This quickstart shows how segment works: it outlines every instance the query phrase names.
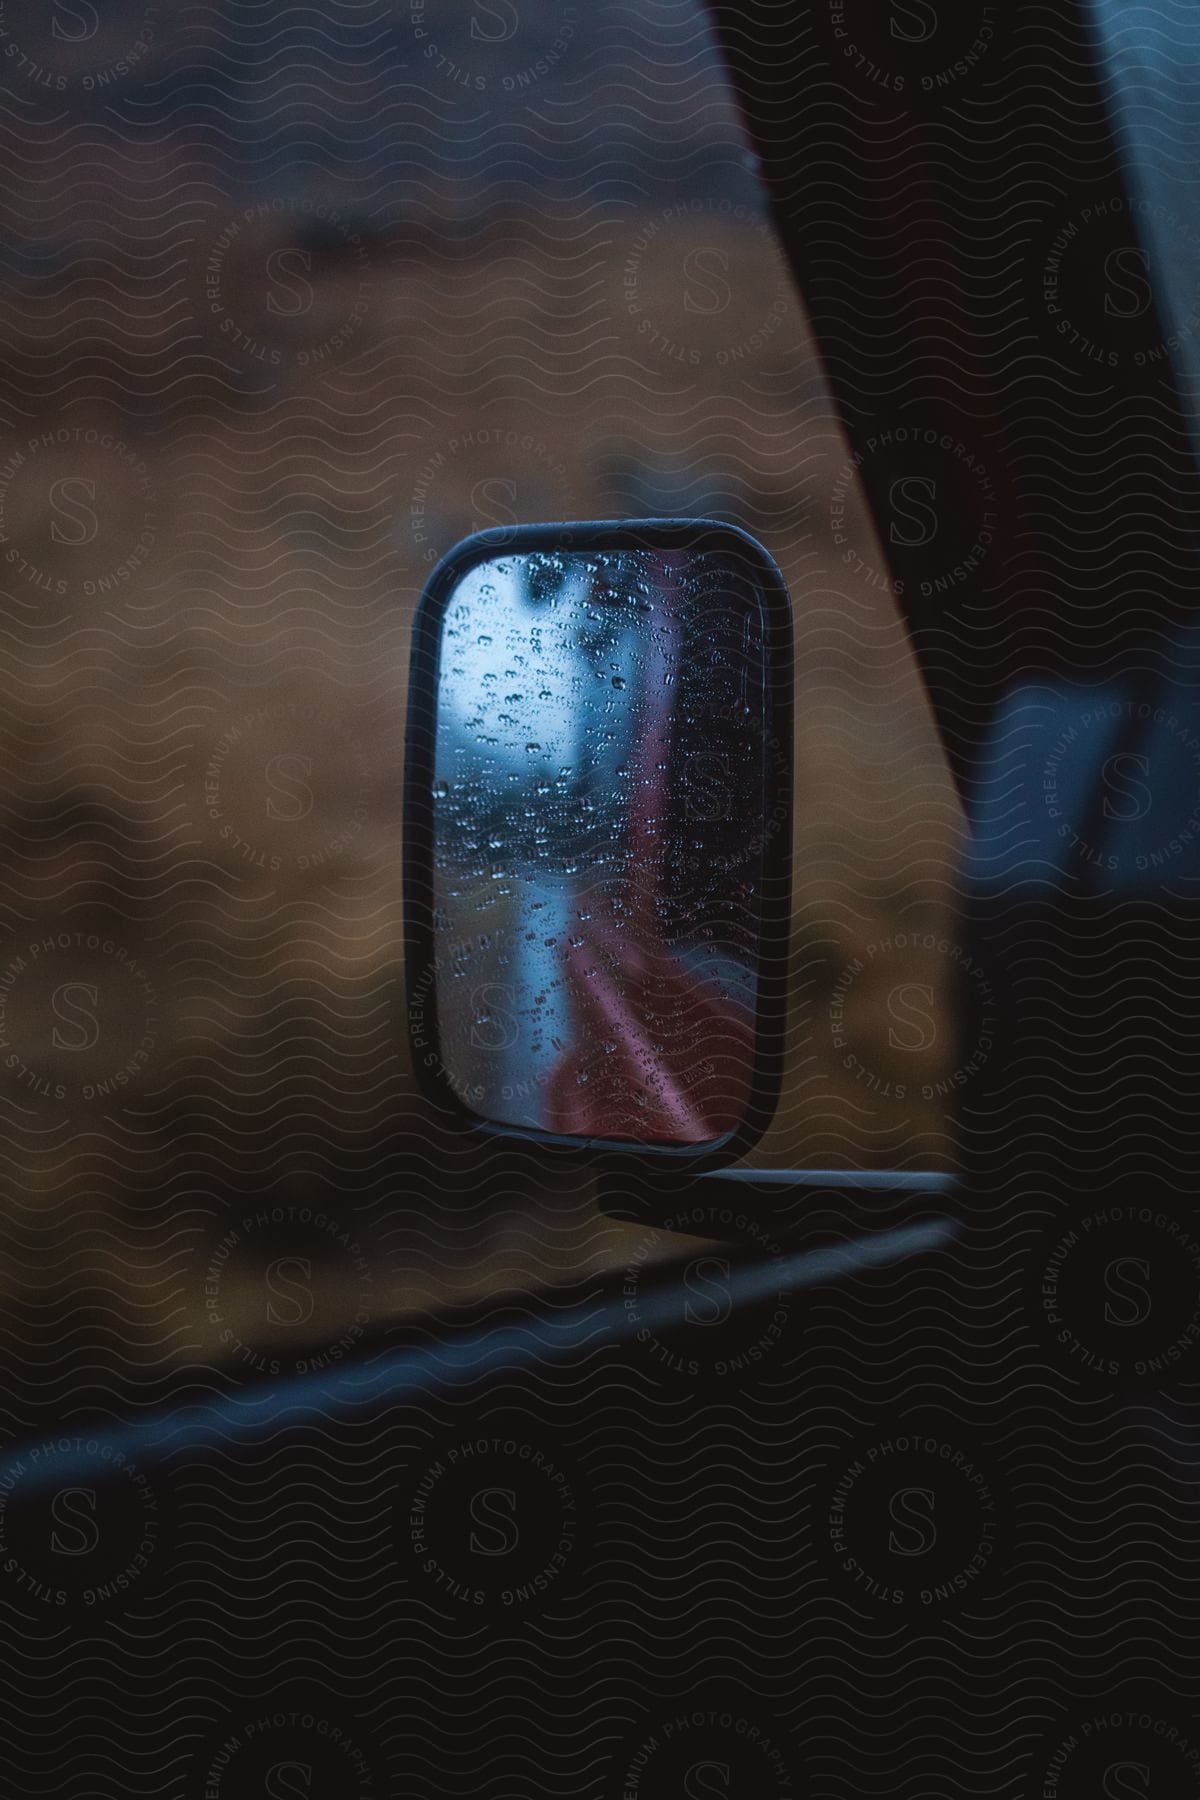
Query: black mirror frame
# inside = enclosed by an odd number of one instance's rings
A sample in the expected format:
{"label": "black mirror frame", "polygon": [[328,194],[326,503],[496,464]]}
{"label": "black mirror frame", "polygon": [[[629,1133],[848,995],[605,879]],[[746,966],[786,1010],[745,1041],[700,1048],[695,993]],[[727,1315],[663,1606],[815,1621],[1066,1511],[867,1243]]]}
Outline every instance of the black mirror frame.
{"label": "black mirror frame", "polygon": [[[781,1087],[787,1014],[792,865],[794,648],[791,601],[784,578],[768,551],[740,527],[708,519],[655,519],[640,521],[597,521],[494,528],[472,535],[455,546],[430,573],[414,618],[405,743],[403,874],[406,1021],[414,1072],[425,1097],[442,1113],[462,1126],[496,1137],[625,1159],[671,1161],[698,1172],[728,1166],[754,1146],[774,1117]],[[741,1124],[722,1138],[698,1147],[578,1138],[490,1121],[472,1112],[452,1087],[440,1055],[434,979],[433,880],[433,785],[441,630],[446,603],[458,582],[472,568],[499,555],[685,550],[730,553],[742,562],[762,595],[766,657],[765,778],[764,815],[770,822],[763,847],[762,904],[754,1064],[750,1100]],[[424,998],[413,1006],[424,983]]]}

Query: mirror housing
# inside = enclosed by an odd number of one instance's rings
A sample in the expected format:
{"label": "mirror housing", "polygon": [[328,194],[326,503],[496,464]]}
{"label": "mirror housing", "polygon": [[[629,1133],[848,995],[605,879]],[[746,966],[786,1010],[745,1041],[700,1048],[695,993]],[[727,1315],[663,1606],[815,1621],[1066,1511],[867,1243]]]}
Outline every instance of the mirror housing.
{"label": "mirror housing", "polygon": [[561,1146],[682,1160],[694,1170],[724,1166],[745,1153],[771,1121],[781,1081],[790,906],[793,656],[790,599],[769,554],[741,529],[705,519],[503,527],[463,541],[431,573],[415,619],[406,740],[404,860],[407,1014],[414,1069],[430,1100],[473,1128]]}

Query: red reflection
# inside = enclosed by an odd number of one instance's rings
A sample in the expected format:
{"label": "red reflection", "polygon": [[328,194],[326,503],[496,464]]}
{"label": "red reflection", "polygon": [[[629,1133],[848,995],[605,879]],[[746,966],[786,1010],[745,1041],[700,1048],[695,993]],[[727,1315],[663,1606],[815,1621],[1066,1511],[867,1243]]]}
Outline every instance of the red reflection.
{"label": "red reflection", "polygon": [[548,1090],[548,1129],[571,1135],[699,1145],[725,1135],[744,1119],[749,1096],[754,1031],[745,1013],[662,946],[649,950],[622,942],[618,951],[619,977],[610,974],[593,952],[598,969],[590,979],[571,981],[571,1001],[580,1043],[596,1046],[585,1058],[569,1050],[556,1064]]}
{"label": "red reflection", "polygon": [[662,827],[671,805],[670,774],[676,677],[683,636],[680,621],[687,598],[680,583],[688,558],[663,554],[657,568],[659,628],[643,664],[640,724],[630,764],[637,804],[628,809],[626,852],[633,879],[622,886],[620,914],[591,922],[583,950],[566,950],[565,972],[574,1042],[554,1066],[547,1095],[547,1129],[568,1135],[690,1145],[706,1144],[731,1132],[744,1118],[750,1095],[755,1033],[746,1007],[725,994],[680,951],[663,941],[663,919],[678,915],[678,899],[667,904],[666,841]]}

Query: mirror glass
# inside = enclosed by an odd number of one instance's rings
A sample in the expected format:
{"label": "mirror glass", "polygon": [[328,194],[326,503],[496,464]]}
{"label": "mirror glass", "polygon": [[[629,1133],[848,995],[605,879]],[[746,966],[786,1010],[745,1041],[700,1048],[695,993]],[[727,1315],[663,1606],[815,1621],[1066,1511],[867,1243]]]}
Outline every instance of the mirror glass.
{"label": "mirror glass", "polygon": [[741,1125],[752,1092],[758,1019],[761,898],[765,860],[787,810],[770,798],[768,770],[780,761],[768,737],[766,611],[752,565],[731,551],[623,550],[498,554],[459,575],[441,611],[432,778],[432,970],[438,1073],[472,1114],[500,1124],[581,1138],[682,1146],[710,1145]]}

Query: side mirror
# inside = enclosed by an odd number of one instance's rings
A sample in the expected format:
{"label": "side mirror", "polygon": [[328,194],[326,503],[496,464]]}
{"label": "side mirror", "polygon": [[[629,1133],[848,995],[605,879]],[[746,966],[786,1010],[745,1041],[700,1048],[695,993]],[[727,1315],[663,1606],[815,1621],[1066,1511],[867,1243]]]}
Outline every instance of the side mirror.
{"label": "side mirror", "polygon": [[414,1065],[430,1096],[479,1128],[595,1148],[653,1151],[713,1167],[741,1156],[770,1122],[779,1092],[790,903],[793,672],[790,601],[777,565],[751,537],[727,524],[687,521],[542,526],[480,533],[456,547],[432,574],[418,610],[409,690],[405,836],[407,1008]]}

